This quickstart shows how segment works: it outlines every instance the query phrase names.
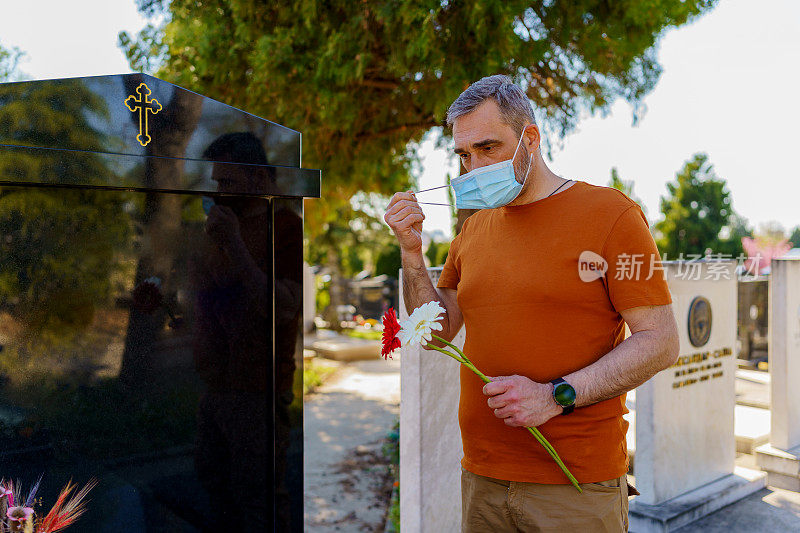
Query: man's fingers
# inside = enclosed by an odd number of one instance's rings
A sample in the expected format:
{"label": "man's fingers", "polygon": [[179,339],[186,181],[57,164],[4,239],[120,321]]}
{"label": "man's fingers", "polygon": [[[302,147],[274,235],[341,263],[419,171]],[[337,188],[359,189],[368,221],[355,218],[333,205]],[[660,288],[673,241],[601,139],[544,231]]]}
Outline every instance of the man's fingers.
{"label": "man's fingers", "polygon": [[504,395],[500,395],[496,396],[488,397],[487,404],[491,409],[501,409],[507,406],[508,402]]}
{"label": "man's fingers", "polygon": [[394,207],[392,212],[386,212],[386,218],[390,220],[392,219],[397,220],[401,219],[410,212],[415,212],[422,213],[422,210],[417,205],[406,202],[398,204]]}
{"label": "man's fingers", "polygon": [[391,198],[387,210],[397,203],[403,200],[412,201],[416,201],[416,198],[413,193],[409,192],[396,192]]}
{"label": "man's fingers", "polygon": [[493,410],[494,415],[498,418],[503,419],[505,419],[511,417],[512,415],[509,409],[505,408],[498,408]]}
{"label": "man's fingers", "polygon": [[399,213],[406,209],[415,209],[422,212],[419,204],[413,201],[403,200],[398,202],[386,210],[385,214],[384,219],[388,222],[390,218],[397,217],[398,213]]}
{"label": "man's fingers", "polygon": [[507,391],[510,387],[511,383],[499,378],[494,378],[494,380],[486,384],[483,388],[483,393],[488,396],[495,396],[503,393]]}
{"label": "man's fingers", "polygon": [[411,206],[407,206],[391,217],[391,218],[397,225],[397,222],[401,221],[411,214],[417,214],[421,215],[424,220],[424,213],[418,207],[416,208]]}
{"label": "man's fingers", "polygon": [[409,228],[418,222],[423,221],[425,217],[424,214],[412,212],[400,218],[393,219],[389,225],[393,230],[398,231],[403,231]]}
{"label": "man's fingers", "polygon": [[400,230],[410,229],[415,223],[424,221],[424,215],[413,213],[408,215],[394,226]]}

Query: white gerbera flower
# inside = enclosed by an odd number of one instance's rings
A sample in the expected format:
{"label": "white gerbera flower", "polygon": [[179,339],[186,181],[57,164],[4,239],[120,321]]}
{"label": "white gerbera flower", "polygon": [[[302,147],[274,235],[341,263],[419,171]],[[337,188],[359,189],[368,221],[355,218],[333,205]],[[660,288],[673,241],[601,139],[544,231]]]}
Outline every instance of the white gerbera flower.
{"label": "white gerbera flower", "polygon": [[437,301],[432,301],[422,305],[414,310],[408,318],[400,323],[401,328],[397,335],[403,346],[422,343],[423,339],[429,342],[432,338],[431,334],[432,330],[439,331],[443,329],[442,325],[436,321],[441,320],[445,310]]}

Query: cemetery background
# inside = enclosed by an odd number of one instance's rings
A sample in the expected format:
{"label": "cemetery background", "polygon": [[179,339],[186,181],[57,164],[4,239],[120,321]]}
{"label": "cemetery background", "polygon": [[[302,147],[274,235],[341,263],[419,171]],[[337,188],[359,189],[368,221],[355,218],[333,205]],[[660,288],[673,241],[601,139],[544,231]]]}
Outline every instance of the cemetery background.
{"label": "cemetery background", "polygon": [[[288,76],[269,93],[243,90],[285,71],[292,62],[306,69],[326,52],[335,60],[373,51],[374,42],[354,42],[355,50],[324,52],[321,42],[307,42],[308,56],[289,50],[270,63],[257,49],[237,54],[227,53],[229,33],[219,37],[216,6],[192,12],[203,35],[200,40],[189,26],[189,2],[140,1],[136,3],[146,16],[153,16],[154,25],[139,35],[120,35],[120,43],[134,70],[157,71],[190,87],[274,120],[306,122],[286,106],[268,107],[264,102],[289,101],[299,83],[305,86],[302,105],[337,110],[313,119],[321,128],[309,132],[305,166],[315,166],[314,157],[325,171],[323,202],[305,204],[309,227],[306,246],[309,281],[319,290],[306,296],[306,310],[317,308],[307,317],[308,387],[318,392],[309,395],[310,402],[320,401],[320,421],[331,421],[331,413],[347,413],[377,420],[351,443],[332,445],[367,454],[378,458],[377,450],[394,439],[392,416],[398,412],[393,379],[399,379],[396,366],[385,366],[389,372],[362,362],[340,363],[338,359],[376,358],[376,320],[387,306],[397,307],[399,256],[391,235],[379,219],[389,193],[413,185],[420,172],[412,166],[426,132],[438,125],[447,103],[467,81],[502,67],[465,58],[455,63],[445,50],[426,48],[419,35],[409,35],[396,49],[421,49],[407,70],[423,72],[422,83],[406,87],[381,63],[339,73]],[[732,194],[711,166],[712,156],[680,154],[689,160],[678,171],[657,212],[648,212],[661,251],[673,260],[679,253],[705,255],[706,249],[735,256],[743,252],[742,237],[754,237],[761,251],[785,248],[787,242],[800,243],[800,224],[789,229],[762,219],[756,227],[732,209]],[[766,288],[770,273],[766,269],[759,278],[739,284],[739,354],[744,371],[736,384],[740,407],[764,411],[766,374],[767,331]],[[349,12],[304,13],[302,5],[290,12],[274,5],[257,14],[238,11],[236,2],[221,3],[225,18],[242,31],[236,34],[243,42],[265,32],[262,20],[298,18],[282,27],[289,32],[304,32],[312,18],[332,32],[346,34],[367,23],[367,34],[383,37],[373,13]],[[587,106],[604,107],[578,89],[562,102],[549,94],[533,93],[534,103],[545,112],[545,126],[554,138],[573,130],[578,119],[570,119],[566,112]],[[436,99],[421,104],[416,116],[401,116],[396,123],[358,122],[353,113],[365,100],[352,86],[371,91],[377,105],[404,106],[418,93],[440,93]],[[449,235],[443,231],[426,234],[427,254],[431,267],[443,264]],[[453,24],[470,23],[483,17],[503,17],[494,2],[476,3]],[[642,42],[634,61],[642,56],[666,22],[655,19],[636,29]],[[459,65],[447,85],[427,77],[427,62],[446,61],[450,65]],[[23,75],[14,51],[0,51],[0,75],[8,79]],[[752,415],[754,429],[741,444],[743,450],[766,442],[758,411],[742,411]],[[321,516],[319,527],[336,527],[336,521],[350,515],[346,506],[335,507],[328,502],[320,507],[333,513]],[[613,170],[609,183],[635,198],[634,180],[624,180]],[[316,464],[319,473],[353,458],[337,448],[328,464]],[[636,94],[646,94],[656,86],[655,79],[629,81]],[[583,32],[582,22],[554,16],[548,23]],[[549,78],[559,88],[574,89],[576,80],[557,73]],[[475,22],[485,46],[499,46],[499,38]],[[390,493],[381,483],[360,489],[369,498]],[[421,13],[397,13],[385,25],[390,27],[402,18],[422,17]],[[374,526],[386,516],[373,510],[362,522]],[[362,463],[363,470],[383,479],[385,473],[374,464]],[[369,385],[376,380],[387,386],[370,398]],[[469,213],[452,213],[455,232]],[[608,102],[626,93],[621,88],[603,87],[611,92]],[[256,81],[241,74],[255,66],[261,71]],[[411,157],[388,157],[411,145]],[[711,13],[725,6],[712,2],[701,9]],[[336,395],[347,400],[343,404],[326,403]],[[364,500],[354,498],[352,510],[360,509]],[[783,507],[792,508],[791,496],[785,496]],[[0,45],[14,46],[0,35]],[[166,39],[164,23],[172,30]],[[685,11],[675,16],[680,23]],[[346,139],[332,144],[330,138]],[[345,531],[347,521],[337,524]],[[338,91],[319,89],[334,86]]]}

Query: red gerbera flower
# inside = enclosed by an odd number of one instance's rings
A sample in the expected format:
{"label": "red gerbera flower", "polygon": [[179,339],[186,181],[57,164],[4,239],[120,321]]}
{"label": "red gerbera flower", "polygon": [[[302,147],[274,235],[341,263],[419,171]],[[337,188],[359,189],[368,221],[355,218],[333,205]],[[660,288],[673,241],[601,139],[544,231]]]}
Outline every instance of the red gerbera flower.
{"label": "red gerbera flower", "polygon": [[396,349],[401,347],[401,341],[396,337],[401,328],[393,308],[389,308],[383,316],[382,321],[383,326],[381,355],[386,359],[391,357],[391,353]]}

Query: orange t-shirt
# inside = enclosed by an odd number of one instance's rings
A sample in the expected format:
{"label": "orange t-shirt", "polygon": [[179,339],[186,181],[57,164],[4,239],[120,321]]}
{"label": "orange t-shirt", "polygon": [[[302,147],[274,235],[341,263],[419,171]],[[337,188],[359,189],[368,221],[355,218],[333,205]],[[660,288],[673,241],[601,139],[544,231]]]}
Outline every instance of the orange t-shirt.
{"label": "orange t-shirt", "polygon": [[[624,340],[624,322],[618,311],[638,306],[670,304],[671,296],[661,271],[650,267],[652,260],[658,268],[659,255],[641,208],[620,191],[579,181],[556,195],[525,205],[482,210],[468,218],[453,241],[437,287],[457,289],[457,299],[466,327],[465,353],[486,376],[522,375],[543,384],[592,364]],[[522,428],[510,427],[494,416],[482,391],[483,382],[462,365],[459,416],[464,452],[463,467],[473,473],[498,479],[551,484],[569,483],[566,477],[535,438]],[[626,422],[621,415],[627,412],[624,395],[574,410],[573,414],[555,417],[539,427],[579,482],[598,482],[618,477],[627,471]],[[596,252],[609,263],[605,276],[584,282],[579,275],[579,258],[584,251]]]}

